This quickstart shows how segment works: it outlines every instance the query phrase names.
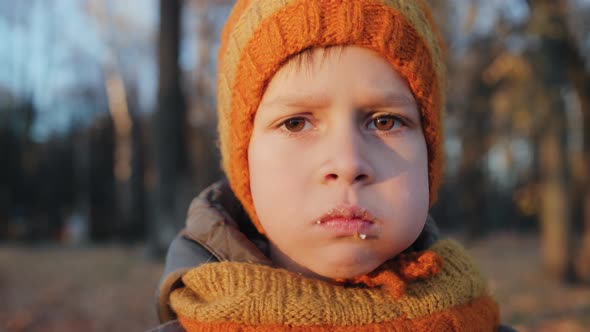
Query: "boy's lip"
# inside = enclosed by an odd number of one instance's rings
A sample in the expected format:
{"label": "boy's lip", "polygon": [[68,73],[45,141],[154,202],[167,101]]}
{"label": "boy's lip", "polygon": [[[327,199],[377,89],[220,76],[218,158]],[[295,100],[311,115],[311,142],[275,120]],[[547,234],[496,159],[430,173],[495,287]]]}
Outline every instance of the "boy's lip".
{"label": "boy's lip", "polygon": [[351,236],[364,238],[368,237],[375,237],[377,229],[376,224],[377,220],[370,212],[365,209],[355,205],[341,204],[325,213],[321,216],[313,221],[314,224],[334,235],[338,237],[346,237]]}

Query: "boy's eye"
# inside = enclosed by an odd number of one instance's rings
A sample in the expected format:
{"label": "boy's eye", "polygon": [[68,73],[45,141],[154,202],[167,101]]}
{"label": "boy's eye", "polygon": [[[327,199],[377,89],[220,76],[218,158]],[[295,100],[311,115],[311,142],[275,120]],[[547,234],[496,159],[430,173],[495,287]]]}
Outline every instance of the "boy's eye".
{"label": "boy's eye", "polygon": [[369,125],[370,130],[371,129],[376,129],[382,131],[388,131],[394,128],[395,127],[402,125],[401,120],[400,120],[394,116],[390,115],[381,115],[372,119]]}
{"label": "boy's eye", "polygon": [[288,131],[295,132],[299,132],[305,129],[306,123],[306,119],[302,118],[293,118],[286,120],[283,124],[283,125]]}

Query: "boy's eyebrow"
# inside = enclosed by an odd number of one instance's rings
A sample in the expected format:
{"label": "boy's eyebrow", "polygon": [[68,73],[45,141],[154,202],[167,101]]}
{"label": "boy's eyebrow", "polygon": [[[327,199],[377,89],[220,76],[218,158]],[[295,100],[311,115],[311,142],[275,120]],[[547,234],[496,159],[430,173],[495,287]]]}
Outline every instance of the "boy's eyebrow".
{"label": "boy's eyebrow", "polygon": [[261,104],[262,107],[266,107],[279,105],[284,106],[298,108],[320,108],[329,106],[331,102],[330,98],[326,95],[316,94],[290,94],[286,95],[282,95]]}
{"label": "boy's eyebrow", "polygon": [[362,103],[365,107],[375,107],[398,106],[405,106],[416,105],[416,99],[403,93],[399,93],[394,91],[388,91],[381,93],[366,93],[366,97],[363,98]]}
{"label": "boy's eyebrow", "polygon": [[[331,103],[331,99],[326,95],[311,93],[313,94],[292,94],[282,95],[268,101],[260,105],[262,107],[276,106],[277,105],[296,108],[301,108],[314,109],[328,107]],[[405,94],[392,91],[382,92],[380,91],[376,93],[364,93],[360,100],[362,107],[376,107],[399,106],[405,106],[416,105],[415,99]]]}

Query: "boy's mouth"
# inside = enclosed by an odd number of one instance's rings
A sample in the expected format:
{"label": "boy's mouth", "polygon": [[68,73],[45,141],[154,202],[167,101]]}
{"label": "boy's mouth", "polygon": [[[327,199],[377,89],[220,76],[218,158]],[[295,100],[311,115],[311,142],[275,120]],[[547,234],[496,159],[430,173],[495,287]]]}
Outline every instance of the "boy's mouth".
{"label": "boy's mouth", "polygon": [[377,234],[376,218],[369,212],[365,209],[352,205],[339,205],[316,219],[315,219],[313,223],[328,232],[337,237],[348,237],[352,236],[363,240],[375,237]]}

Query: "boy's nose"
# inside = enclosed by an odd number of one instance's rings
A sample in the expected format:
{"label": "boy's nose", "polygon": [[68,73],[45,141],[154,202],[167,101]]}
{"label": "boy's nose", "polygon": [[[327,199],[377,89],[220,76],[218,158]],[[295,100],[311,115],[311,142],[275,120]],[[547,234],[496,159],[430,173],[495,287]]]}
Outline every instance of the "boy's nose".
{"label": "boy's nose", "polygon": [[356,184],[369,183],[373,181],[374,171],[366,155],[368,151],[362,146],[361,138],[354,134],[348,135],[337,135],[340,137],[333,137],[330,144],[326,146],[324,162],[321,173],[323,183],[340,182],[347,184]]}

